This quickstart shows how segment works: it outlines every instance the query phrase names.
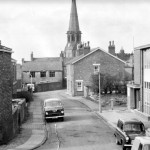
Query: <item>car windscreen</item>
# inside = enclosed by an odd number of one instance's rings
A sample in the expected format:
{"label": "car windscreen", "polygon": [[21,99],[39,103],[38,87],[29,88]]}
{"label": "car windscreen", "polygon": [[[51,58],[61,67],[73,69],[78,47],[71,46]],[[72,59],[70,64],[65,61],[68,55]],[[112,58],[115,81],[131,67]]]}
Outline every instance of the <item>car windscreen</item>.
{"label": "car windscreen", "polygon": [[124,131],[130,131],[139,132],[144,131],[144,127],[143,124],[135,123],[128,123],[124,125]]}
{"label": "car windscreen", "polygon": [[61,102],[59,101],[49,101],[45,103],[46,108],[48,106],[54,107],[57,106],[61,106]]}

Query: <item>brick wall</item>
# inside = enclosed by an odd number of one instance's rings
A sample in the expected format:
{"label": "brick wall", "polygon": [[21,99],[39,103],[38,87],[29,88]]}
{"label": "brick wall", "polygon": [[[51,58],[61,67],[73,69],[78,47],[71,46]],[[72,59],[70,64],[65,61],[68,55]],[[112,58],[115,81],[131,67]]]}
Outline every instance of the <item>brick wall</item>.
{"label": "brick wall", "polygon": [[[98,63],[100,63],[100,72],[103,74],[108,73],[113,76],[118,74],[120,72],[121,77],[123,80],[124,76],[124,63],[120,61],[106,53],[98,50],[87,57],[84,58],[76,63],[75,62],[74,69],[74,82],[75,84],[75,80],[82,80],[84,81],[83,86],[89,84],[90,84],[91,75],[94,73],[94,68],[93,64]],[[74,95],[83,95],[83,92],[76,92],[76,83],[74,86],[75,91]]]}
{"label": "brick wall", "polygon": [[5,144],[6,143],[11,139],[13,134],[12,127],[13,126],[12,119],[12,88],[11,65],[11,52],[6,52],[4,49],[4,52],[1,48],[0,53],[0,121],[1,129],[0,129],[2,133],[2,140]]}

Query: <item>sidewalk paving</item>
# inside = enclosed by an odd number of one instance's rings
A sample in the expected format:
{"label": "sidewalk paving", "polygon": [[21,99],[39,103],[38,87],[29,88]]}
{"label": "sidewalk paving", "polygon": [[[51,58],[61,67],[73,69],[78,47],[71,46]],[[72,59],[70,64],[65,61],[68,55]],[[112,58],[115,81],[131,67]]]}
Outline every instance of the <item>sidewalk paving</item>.
{"label": "sidewalk paving", "polygon": [[[102,113],[99,112],[99,107],[98,103],[92,100],[86,99],[82,97],[73,97],[74,100],[77,100],[86,105],[93,111],[98,115],[101,117],[114,129],[116,128],[118,119],[137,119],[143,122],[145,126],[146,129],[150,128],[150,121],[148,121],[140,116],[132,110],[128,110],[127,107],[117,106],[114,107],[112,111],[110,106],[108,110],[108,107],[107,109],[104,107],[102,107]],[[150,132],[147,131],[147,135],[150,135]]]}
{"label": "sidewalk paving", "polygon": [[[40,146],[46,141],[47,137],[47,133],[46,129],[45,124],[42,113],[43,113],[42,110],[41,101],[38,99],[34,99],[30,104],[28,110],[29,108],[29,114],[28,118],[26,122],[22,124],[21,128],[23,132],[20,133],[19,137],[18,139],[18,134],[16,138],[11,141],[6,145],[4,145],[0,146],[0,150],[31,150],[36,148]],[[26,133],[27,132],[29,133]],[[28,135],[25,135],[26,134]]]}

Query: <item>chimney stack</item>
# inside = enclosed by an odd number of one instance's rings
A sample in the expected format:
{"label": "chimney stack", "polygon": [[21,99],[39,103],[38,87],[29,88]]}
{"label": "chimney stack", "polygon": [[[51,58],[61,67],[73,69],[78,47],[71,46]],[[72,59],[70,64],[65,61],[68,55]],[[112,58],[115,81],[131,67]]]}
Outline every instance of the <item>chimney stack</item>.
{"label": "chimney stack", "polygon": [[33,52],[31,52],[31,61],[33,61]]}
{"label": "chimney stack", "polygon": [[115,48],[114,41],[110,42],[112,41],[109,41],[108,52],[112,54],[113,55],[115,55]]}

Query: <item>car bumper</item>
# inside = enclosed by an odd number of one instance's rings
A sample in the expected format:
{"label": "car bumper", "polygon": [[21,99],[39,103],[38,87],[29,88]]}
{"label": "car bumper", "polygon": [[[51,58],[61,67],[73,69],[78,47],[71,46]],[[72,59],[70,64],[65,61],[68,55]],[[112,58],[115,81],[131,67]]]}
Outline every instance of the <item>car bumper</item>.
{"label": "car bumper", "polygon": [[132,147],[132,144],[124,144],[125,147]]}
{"label": "car bumper", "polygon": [[64,115],[60,115],[62,116],[45,116],[45,119],[55,119],[64,117]]}

